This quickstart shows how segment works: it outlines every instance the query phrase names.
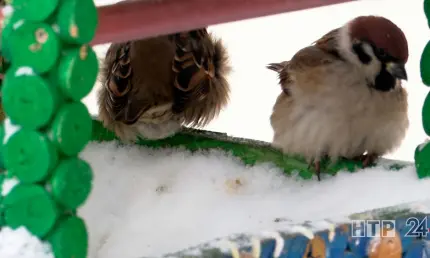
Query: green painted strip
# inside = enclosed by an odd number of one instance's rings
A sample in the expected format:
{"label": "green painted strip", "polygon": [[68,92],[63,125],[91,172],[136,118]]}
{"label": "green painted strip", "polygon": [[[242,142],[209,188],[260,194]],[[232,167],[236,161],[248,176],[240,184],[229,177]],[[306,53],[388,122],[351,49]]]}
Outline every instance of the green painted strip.
{"label": "green painted strip", "polygon": [[[297,171],[300,176],[305,179],[311,178],[314,174],[313,169],[309,169],[309,165],[304,158],[297,156],[286,156],[278,150],[272,147],[269,143],[265,142],[248,139],[231,137],[226,134],[201,130],[187,129],[171,137],[165,139],[153,141],[154,140],[139,140],[136,144],[152,148],[184,147],[191,151],[214,149],[218,149],[226,151],[239,158],[247,165],[252,165],[270,162],[283,169],[285,173],[290,175]],[[362,163],[342,160],[332,164],[329,160],[323,160],[321,167],[323,173],[334,175],[341,170],[346,170],[352,172],[359,170]],[[100,121],[93,119],[93,133],[92,140],[100,142],[103,141],[112,141],[117,139],[114,133],[104,128]],[[398,170],[414,163],[410,163],[394,160],[381,159],[377,165],[382,165],[387,169]]]}

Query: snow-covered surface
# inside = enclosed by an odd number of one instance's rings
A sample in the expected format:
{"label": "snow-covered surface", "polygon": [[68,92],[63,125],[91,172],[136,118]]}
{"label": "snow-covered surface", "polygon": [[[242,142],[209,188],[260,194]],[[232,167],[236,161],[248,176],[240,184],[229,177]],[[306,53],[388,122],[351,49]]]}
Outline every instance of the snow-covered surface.
{"label": "snow-covered surface", "polygon": [[[90,144],[82,154],[83,158],[91,162],[95,175],[94,187],[90,199],[80,211],[89,226],[91,251],[91,257],[116,258],[154,257],[235,233],[269,231],[286,229],[291,222],[298,223],[308,220],[316,221],[325,219],[340,220],[352,213],[409,202],[424,200],[430,196],[430,179],[418,180],[414,168],[410,166],[399,171],[386,171],[376,168],[364,170],[354,174],[343,172],[332,178],[324,178],[320,183],[316,180],[307,181],[284,176],[279,169],[268,163],[253,167],[245,167],[240,161],[221,152],[212,151],[209,158],[207,153],[192,154],[182,150],[153,150],[136,146],[118,147],[114,141],[109,143]],[[275,218],[281,218],[282,222],[275,222]]]}
{"label": "snow-covered surface", "polygon": [[36,237],[32,235],[23,227],[13,230],[7,227],[0,230],[0,257],[5,258],[54,258],[50,245],[46,243],[42,242]]}

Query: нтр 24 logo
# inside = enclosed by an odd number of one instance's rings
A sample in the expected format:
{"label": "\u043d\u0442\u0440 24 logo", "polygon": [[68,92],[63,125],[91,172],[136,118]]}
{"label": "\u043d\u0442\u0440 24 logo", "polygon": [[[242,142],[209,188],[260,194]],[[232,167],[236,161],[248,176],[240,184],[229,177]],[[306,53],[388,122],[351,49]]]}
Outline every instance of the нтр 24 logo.
{"label": "\u043d\u0442\u0440 24 logo", "polygon": [[405,237],[426,237],[429,232],[429,228],[427,223],[428,219],[428,217],[427,216],[420,220],[419,219],[415,217],[411,217],[406,220],[406,226],[409,226],[410,228],[405,235]]}

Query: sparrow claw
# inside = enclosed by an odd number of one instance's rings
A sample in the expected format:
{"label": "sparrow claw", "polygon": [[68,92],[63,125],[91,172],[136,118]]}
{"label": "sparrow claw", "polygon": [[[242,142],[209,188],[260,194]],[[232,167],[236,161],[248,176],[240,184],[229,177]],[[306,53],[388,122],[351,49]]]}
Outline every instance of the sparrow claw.
{"label": "sparrow claw", "polygon": [[315,163],[314,161],[314,165],[318,181],[321,181],[320,172],[321,172],[320,161],[316,161]]}
{"label": "sparrow claw", "polygon": [[315,173],[317,177],[318,181],[321,181],[320,173],[321,171],[320,161],[314,161],[310,163],[309,164],[308,168],[311,169],[313,167],[315,169]]}
{"label": "sparrow claw", "polygon": [[373,164],[374,164],[378,157],[378,155],[374,154],[362,154],[362,155],[352,158],[353,161],[362,162],[363,169],[364,168],[365,168]]}

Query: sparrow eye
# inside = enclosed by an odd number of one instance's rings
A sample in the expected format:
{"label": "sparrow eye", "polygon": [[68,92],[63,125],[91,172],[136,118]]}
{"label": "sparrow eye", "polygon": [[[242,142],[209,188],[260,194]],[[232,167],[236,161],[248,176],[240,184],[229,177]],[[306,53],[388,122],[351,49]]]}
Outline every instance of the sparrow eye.
{"label": "sparrow eye", "polygon": [[379,59],[383,60],[387,59],[388,56],[386,52],[382,49],[378,49],[378,54],[377,52]]}
{"label": "sparrow eye", "polygon": [[352,44],[355,45],[360,45],[361,43],[359,40],[354,38],[352,41]]}

